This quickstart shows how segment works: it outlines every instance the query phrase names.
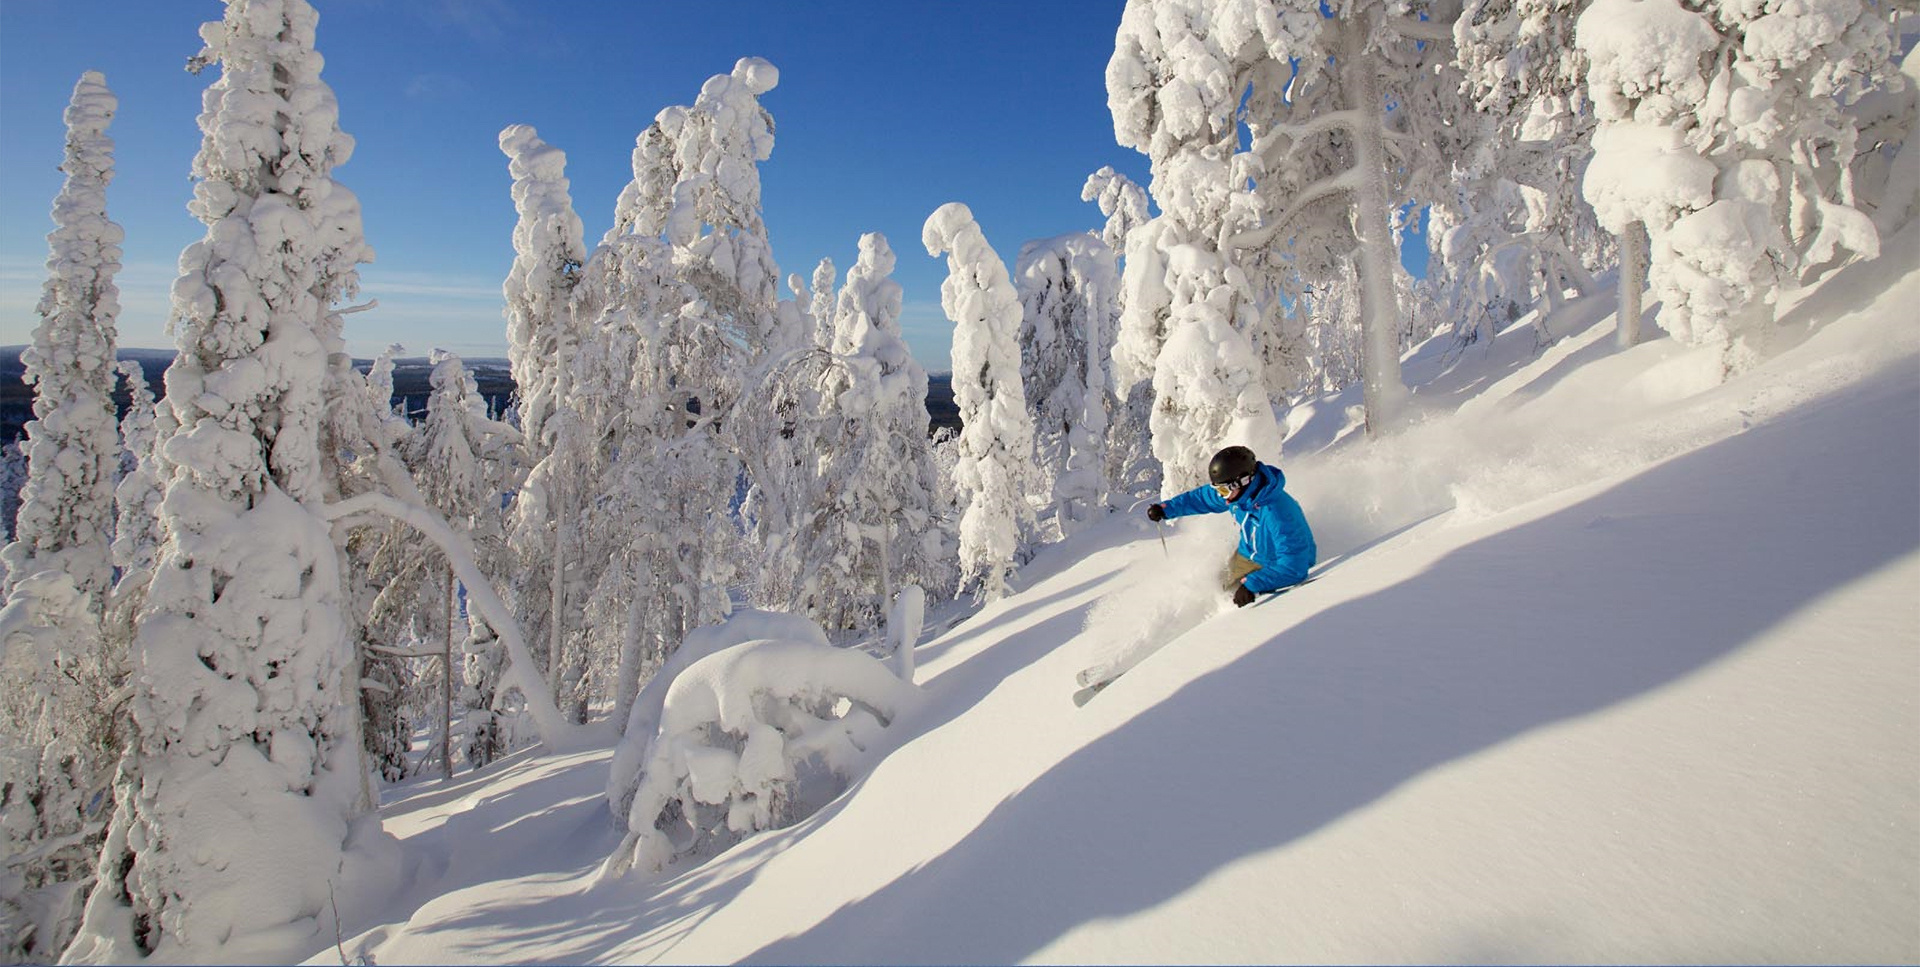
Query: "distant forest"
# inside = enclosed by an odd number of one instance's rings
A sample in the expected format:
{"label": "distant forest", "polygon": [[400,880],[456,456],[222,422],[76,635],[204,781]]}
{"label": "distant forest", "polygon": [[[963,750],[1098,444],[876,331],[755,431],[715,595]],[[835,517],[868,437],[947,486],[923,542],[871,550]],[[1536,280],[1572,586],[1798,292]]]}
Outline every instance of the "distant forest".
{"label": "distant forest", "polygon": [[[0,347],[0,446],[22,437],[25,423],[32,418],[33,390],[23,382],[24,368],[20,358],[25,346]],[[423,415],[429,390],[428,379],[432,369],[425,357],[395,359],[393,403],[415,420]],[[515,389],[506,358],[479,358],[466,360],[481,393],[496,412],[504,411]],[[927,403],[933,429],[959,429],[960,422],[949,373],[930,373]],[[132,349],[118,351],[117,359],[138,361],[155,395],[164,396],[164,372],[175,356],[171,350]],[[115,392],[117,415],[124,415],[129,399],[123,387]],[[356,359],[356,368],[365,373],[372,360]]]}

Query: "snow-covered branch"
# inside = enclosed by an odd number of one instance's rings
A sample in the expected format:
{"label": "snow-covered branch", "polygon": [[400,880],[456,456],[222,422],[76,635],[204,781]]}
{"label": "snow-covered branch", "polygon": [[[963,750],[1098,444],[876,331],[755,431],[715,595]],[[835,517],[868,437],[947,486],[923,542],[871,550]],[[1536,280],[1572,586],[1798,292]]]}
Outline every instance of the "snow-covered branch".
{"label": "snow-covered branch", "polygon": [[1454,42],[1453,24],[1447,22],[1427,20],[1414,20],[1401,17],[1388,17],[1383,20],[1384,27],[1403,38],[1430,43],[1449,44]]}
{"label": "snow-covered branch", "polygon": [[377,512],[412,527],[438,545],[468,592],[470,601],[500,637],[512,658],[502,684],[520,690],[543,740],[554,750],[571,749],[580,740],[579,731],[565,721],[539,674],[531,653],[510,611],[477,566],[470,542],[446,523],[439,514],[422,504],[406,502],[386,493],[363,493],[324,507],[323,515],[329,522],[368,512]]}
{"label": "snow-covered branch", "polygon": [[1288,207],[1279,215],[1256,228],[1233,235],[1227,239],[1226,247],[1233,249],[1255,248],[1268,244],[1303,210],[1312,203],[1336,194],[1358,190],[1364,182],[1365,174],[1356,167],[1349,167],[1338,174],[1318,181],[1294,197]]}

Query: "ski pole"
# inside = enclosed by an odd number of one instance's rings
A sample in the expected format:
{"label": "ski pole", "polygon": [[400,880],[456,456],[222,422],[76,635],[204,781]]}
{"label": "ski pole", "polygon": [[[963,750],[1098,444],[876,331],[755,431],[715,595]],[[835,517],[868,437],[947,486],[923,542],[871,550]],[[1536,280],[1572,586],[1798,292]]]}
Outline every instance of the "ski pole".
{"label": "ski pole", "polygon": [[1170,552],[1168,551],[1164,536],[1164,520],[1156,522],[1156,529],[1163,551],[1163,555],[1170,559]]}

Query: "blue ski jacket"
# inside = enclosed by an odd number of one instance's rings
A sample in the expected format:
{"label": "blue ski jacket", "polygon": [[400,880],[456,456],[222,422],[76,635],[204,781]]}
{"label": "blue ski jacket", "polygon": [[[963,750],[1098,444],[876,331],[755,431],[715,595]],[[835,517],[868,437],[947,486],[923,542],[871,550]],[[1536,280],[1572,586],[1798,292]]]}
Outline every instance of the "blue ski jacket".
{"label": "blue ski jacket", "polygon": [[1262,567],[1245,577],[1241,584],[1254,593],[1272,592],[1301,582],[1317,560],[1317,547],[1303,512],[1296,500],[1284,491],[1285,476],[1278,468],[1258,462],[1251,485],[1231,505],[1208,484],[1166,500],[1162,505],[1167,518],[1230,511],[1239,523],[1238,553]]}

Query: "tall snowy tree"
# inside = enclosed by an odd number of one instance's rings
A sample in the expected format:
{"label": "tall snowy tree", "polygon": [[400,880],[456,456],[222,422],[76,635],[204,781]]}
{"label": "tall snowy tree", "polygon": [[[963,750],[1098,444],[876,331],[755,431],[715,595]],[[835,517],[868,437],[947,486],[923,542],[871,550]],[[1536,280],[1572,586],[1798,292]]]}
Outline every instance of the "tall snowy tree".
{"label": "tall snowy tree", "polygon": [[0,603],[35,627],[33,645],[0,665],[0,835],[6,844],[4,876],[0,876],[0,959],[33,961],[53,959],[74,935],[105,829],[104,802],[122,740],[121,707],[112,697],[124,676],[125,635],[103,633],[112,576],[113,482],[120,450],[112,403],[120,228],[106,216],[105,190],[113,175],[113,144],[106,132],[118,104],[101,74],[88,72],[77,82],[66,115],[65,183],[54,203],[48,270],[33,344],[22,353],[26,383],[35,387],[34,419],[26,425],[29,467],[15,540],[0,550]]}
{"label": "tall snowy tree", "polygon": [[[1107,166],[1090,175],[1082,190],[1082,200],[1095,202],[1107,220],[1100,235],[1117,259],[1135,256],[1151,265],[1138,271],[1121,271],[1114,297],[1116,314],[1108,338],[1110,345],[1102,362],[1106,368],[1114,407],[1108,425],[1105,475],[1117,492],[1131,498],[1159,493],[1160,469],[1151,451],[1152,364],[1165,340],[1164,267],[1154,241],[1156,234],[1135,231],[1152,223],[1147,190]],[[1141,309],[1133,308],[1136,297],[1144,303]]]}
{"label": "tall snowy tree", "polygon": [[1034,431],[1021,380],[1019,330],[1022,309],[1004,263],[992,249],[967,206],[958,202],[945,204],[931,215],[923,228],[923,243],[931,256],[947,255],[948,275],[942,286],[942,308],[955,325],[953,386],[962,421],[954,480],[965,506],[960,522],[961,586],[992,602],[1007,594],[1009,578],[1033,524],[1034,511],[1027,498],[1033,490]]}
{"label": "tall snowy tree", "polygon": [[1084,232],[1026,243],[1017,260],[1016,283],[1023,310],[1021,341],[1024,391],[1035,422],[1037,468],[1050,486],[1056,526],[1063,536],[1085,525],[1106,502],[1109,489],[1105,460],[1110,407],[1108,369],[1119,299],[1119,280],[1114,251],[1101,239]]}
{"label": "tall snowy tree", "polygon": [[[598,550],[583,555],[578,579],[599,616],[580,639],[597,682],[581,678],[580,688],[625,703],[639,682],[689,630],[726,614],[741,532],[731,512],[742,473],[742,451],[760,446],[750,429],[768,422],[745,417],[762,400],[743,397],[745,379],[765,371],[764,353],[793,341],[781,333],[775,286],[778,278],[760,211],[759,163],[771,155],[774,124],[759,98],[777,85],[778,72],[764,60],[745,57],[730,72],[709,78],[693,105],[666,108],[636,140],[633,180],[621,194],[613,227],[588,262],[573,305],[584,332],[573,407],[607,463],[579,476],[593,500],[580,540]],[[610,419],[594,418],[598,406]]]}
{"label": "tall snowy tree", "polygon": [[177,425],[161,446],[167,490],[160,517],[166,534],[132,648],[134,738],[122,766],[116,810],[81,934],[67,957],[85,961],[261,956],[289,934],[312,934],[327,911],[327,884],[339,878],[356,820],[378,825],[377,816],[357,814],[362,788],[353,655],[343,622],[339,562],[320,503],[326,470],[319,440],[331,303],[353,291],[353,264],[371,259],[360,231],[357,201],[331,175],[353,150],[313,46],[317,16],[305,0],[229,0],[224,21],[207,24],[196,66],[219,65],[222,74],[205,95],[192,212],[208,226],[207,237],[184,251],[173,298],[180,355],[168,373],[167,404]]}
{"label": "tall snowy tree", "polygon": [[1649,278],[1662,304],[1660,325],[1685,342],[1723,347],[1729,371],[1747,365],[1770,328],[1778,292],[1848,258],[1878,255],[1878,234],[1870,218],[1855,207],[1850,171],[1859,133],[1843,108],[1886,81],[1892,72],[1888,21],[1879,5],[1857,0],[1819,0],[1783,5],[1699,0],[1596,0],[1579,19],[1576,39],[1590,61],[1588,81],[1601,126],[1583,189],[1605,225],[1616,233],[1644,223],[1651,242]]}
{"label": "tall snowy tree", "polygon": [[839,293],[828,366],[820,373],[822,429],[814,434],[812,490],[803,497],[804,522],[795,551],[806,579],[804,599],[814,619],[829,628],[872,628],[880,621],[895,588],[906,583],[946,585],[951,579],[940,557],[941,544],[931,503],[934,484],[925,403],[927,377],[902,340],[899,325],[903,291],[891,277],[896,258],[883,235],[869,232],[859,240],[859,255]]}
{"label": "tall snowy tree", "polygon": [[897,259],[883,234],[869,232],[860,238],[858,257],[840,294],[834,347],[858,377],[839,400],[842,410],[864,414],[865,427],[862,465],[857,469],[859,484],[867,493],[863,519],[876,546],[881,608],[890,608],[895,590],[911,583],[943,597],[942,589],[953,586],[953,571],[945,553],[946,543],[934,502],[940,486],[929,439],[930,416],[926,407],[928,376],[903,340],[900,322],[903,292],[892,276]]}
{"label": "tall snowy tree", "polygon": [[35,389],[34,419],[26,425],[29,471],[13,542],[0,551],[6,574],[0,578],[0,597],[6,597],[18,582],[45,568],[66,572],[99,609],[113,577],[109,547],[113,516],[113,487],[119,452],[112,396],[115,379],[115,322],[119,309],[116,276],[124,232],[106,215],[106,189],[113,176],[113,142],[106,132],[118,104],[101,74],[88,71],[77,83],[65,116],[68,132],[63,170],[67,178],[53,205],[54,230],[49,236],[48,276],[37,311],[41,320],[31,345],[22,354],[24,381]]}
{"label": "tall snowy tree", "polygon": [[518,219],[514,232],[515,260],[504,289],[507,305],[509,355],[518,396],[521,426],[534,467],[516,498],[511,542],[520,558],[513,584],[516,617],[536,642],[545,642],[546,671],[550,682],[557,680],[567,628],[564,581],[570,528],[577,527],[581,492],[572,463],[580,437],[568,433],[566,373],[579,354],[580,335],[571,301],[586,255],[582,224],[572,205],[563,152],[541,140],[532,127],[516,124],[501,131],[499,145],[508,158]]}

